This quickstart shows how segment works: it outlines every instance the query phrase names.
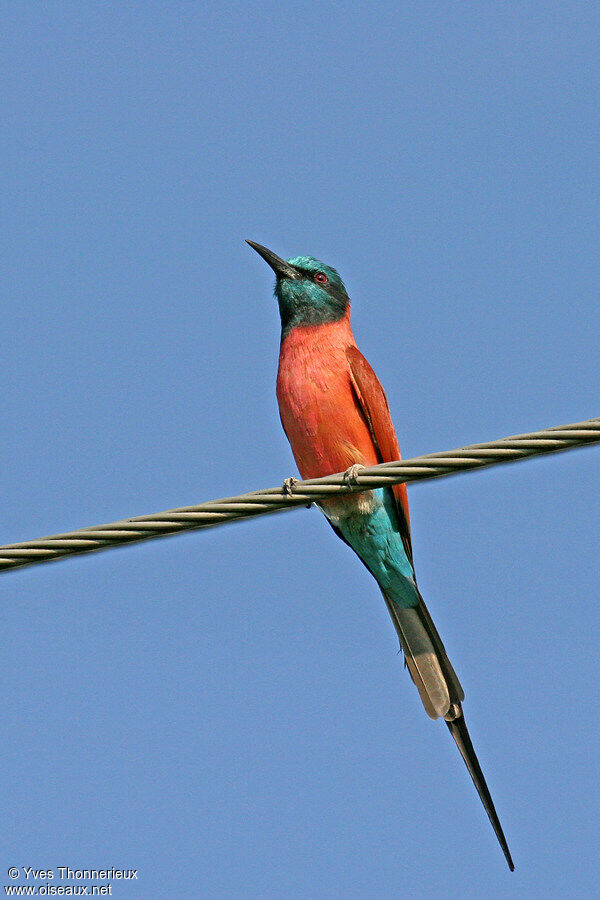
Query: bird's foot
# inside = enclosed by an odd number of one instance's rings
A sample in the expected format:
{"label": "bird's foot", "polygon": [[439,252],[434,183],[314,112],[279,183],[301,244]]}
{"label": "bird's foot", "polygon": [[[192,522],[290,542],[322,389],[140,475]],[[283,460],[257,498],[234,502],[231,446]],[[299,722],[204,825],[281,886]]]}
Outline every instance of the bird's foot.
{"label": "bird's foot", "polygon": [[284,480],[282,487],[284,494],[292,497],[295,487],[300,481],[296,478],[292,476]]}
{"label": "bird's foot", "polygon": [[365,468],[363,465],[355,464],[351,466],[344,472],[343,479],[346,484],[351,487],[354,487],[358,485],[358,475],[360,471]]}

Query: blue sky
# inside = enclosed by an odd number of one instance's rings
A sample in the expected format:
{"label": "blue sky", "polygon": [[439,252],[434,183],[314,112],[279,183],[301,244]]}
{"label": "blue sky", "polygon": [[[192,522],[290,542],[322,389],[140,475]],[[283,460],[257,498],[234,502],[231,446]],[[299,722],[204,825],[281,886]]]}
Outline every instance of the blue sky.
{"label": "blue sky", "polygon": [[[385,385],[405,457],[600,415],[598,334],[599,10],[593,3],[273,3],[145,3],[12,4],[3,8],[2,96],[2,490],[0,542],[8,543],[277,484],[296,470],[278,419],[274,390],[279,331],[270,270],[243,242],[250,237],[284,256],[312,254],[339,268],[351,293],[356,339]],[[138,883],[113,887],[114,896],[306,897],[589,897],[598,883],[598,557],[600,526],[597,449],[593,448],[409,488],[419,583],[467,691],[464,709],[518,868],[510,875],[446,728],[427,719],[398,655],[396,638],[375,583],[315,510],[296,512],[2,575],[2,878],[10,865],[138,867]]]}

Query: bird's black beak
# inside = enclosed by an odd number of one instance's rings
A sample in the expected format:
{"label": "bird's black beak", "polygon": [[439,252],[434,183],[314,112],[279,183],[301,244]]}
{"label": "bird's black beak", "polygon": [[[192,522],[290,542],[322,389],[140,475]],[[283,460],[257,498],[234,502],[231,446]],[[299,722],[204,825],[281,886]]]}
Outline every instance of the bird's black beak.
{"label": "bird's black beak", "polygon": [[283,278],[297,279],[301,277],[300,272],[267,248],[250,240],[246,240],[246,243],[254,249],[268,264],[274,271],[278,279]]}

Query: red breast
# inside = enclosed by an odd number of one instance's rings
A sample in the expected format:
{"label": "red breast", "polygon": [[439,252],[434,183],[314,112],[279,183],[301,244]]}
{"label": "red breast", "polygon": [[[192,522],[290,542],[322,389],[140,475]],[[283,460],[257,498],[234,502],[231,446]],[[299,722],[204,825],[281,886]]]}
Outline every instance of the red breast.
{"label": "red breast", "polygon": [[373,443],[365,421],[357,405],[351,382],[346,349],[355,345],[348,313],[344,318],[333,323],[295,327],[283,340],[280,353],[277,383],[277,395],[282,422],[302,478],[313,478],[345,470],[355,463],[372,466],[378,461]]}

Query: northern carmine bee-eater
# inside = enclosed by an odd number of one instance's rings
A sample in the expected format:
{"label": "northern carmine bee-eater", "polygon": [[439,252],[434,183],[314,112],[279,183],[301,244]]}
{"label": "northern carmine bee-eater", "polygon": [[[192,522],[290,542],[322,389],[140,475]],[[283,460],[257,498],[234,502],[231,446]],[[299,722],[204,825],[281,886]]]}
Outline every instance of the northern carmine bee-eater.
{"label": "northern carmine bee-eater", "polygon": [[[400,452],[385,393],[370,365],[357,348],[350,324],[350,301],[338,271],[308,255],[285,261],[259,243],[247,242],[269,265],[276,274],[275,293],[279,306],[282,326],[277,391],[281,420],[302,478],[309,479],[345,471],[351,484],[361,467],[400,459]],[[378,583],[397,632],[410,674],[430,718],[443,718],[465,762],[511,870],[515,869],[502,828],[465,724],[462,708],[464,693],[417,585],[414,571],[406,487],[402,484],[393,487],[348,494],[319,503],[336,534],[353,549]]]}

